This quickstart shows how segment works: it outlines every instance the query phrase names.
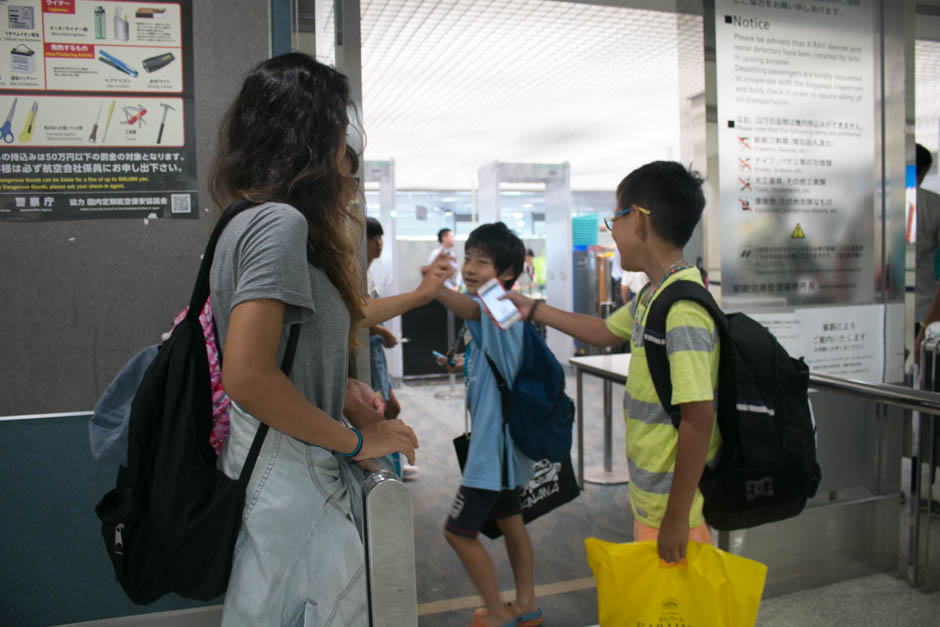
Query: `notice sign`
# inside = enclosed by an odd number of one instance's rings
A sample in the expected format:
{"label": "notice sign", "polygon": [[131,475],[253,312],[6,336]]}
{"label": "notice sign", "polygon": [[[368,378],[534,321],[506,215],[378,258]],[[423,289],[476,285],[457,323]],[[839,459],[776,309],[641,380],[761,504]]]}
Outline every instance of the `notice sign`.
{"label": "notice sign", "polygon": [[789,306],[807,304],[870,303],[874,297],[874,91],[874,9],[872,0],[804,0],[800,2],[762,2],[760,7],[742,0],[715,0],[716,71],[723,301],[726,305]]}
{"label": "notice sign", "polygon": [[791,313],[764,314],[749,314],[756,320],[769,329],[793,358],[803,357],[811,371],[876,383],[882,382],[885,359],[884,332],[885,308],[882,304],[863,306],[817,307],[802,308]]}
{"label": "notice sign", "polygon": [[0,201],[0,220],[56,220],[137,217],[197,217],[192,64],[192,25],[190,0],[140,3],[109,0],[0,0]]}

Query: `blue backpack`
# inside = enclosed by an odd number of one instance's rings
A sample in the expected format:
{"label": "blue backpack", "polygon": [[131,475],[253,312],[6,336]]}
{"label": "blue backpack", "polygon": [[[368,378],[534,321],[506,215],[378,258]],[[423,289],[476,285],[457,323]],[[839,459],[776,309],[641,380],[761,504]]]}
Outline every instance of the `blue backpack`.
{"label": "blue backpack", "polygon": [[563,369],[534,326],[526,321],[524,325],[522,362],[511,389],[488,354],[487,358],[501,394],[503,421],[509,423],[510,435],[520,451],[532,460],[547,459],[554,462],[561,462],[569,458],[572,441],[572,429],[574,418],[574,403],[565,393],[565,381]]}

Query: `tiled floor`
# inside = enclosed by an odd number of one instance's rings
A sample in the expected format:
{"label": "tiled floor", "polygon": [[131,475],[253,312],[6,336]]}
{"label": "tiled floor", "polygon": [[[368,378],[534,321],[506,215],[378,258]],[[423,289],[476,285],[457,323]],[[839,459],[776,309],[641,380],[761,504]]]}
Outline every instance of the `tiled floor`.
{"label": "tiled floor", "polygon": [[[446,385],[405,385],[397,390],[403,409],[401,417],[416,429],[421,445],[418,458],[421,478],[407,483],[414,495],[419,613],[440,608],[435,602],[475,596],[475,592],[456,555],[443,539],[442,526],[459,483],[459,470],[451,441],[464,430],[463,400],[443,401],[434,398],[434,392],[448,389]],[[541,597],[542,606],[549,625],[589,625],[597,622],[596,593],[589,580],[592,576],[585,559],[584,538],[592,536],[616,542],[631,541],[633,520],[629,509],[626,485],[602,486],[587,484],[579,498],[529,525],[536,561],[535,574],[537,587],[572,581],[583,589]],[[591,399],[585,425],[585,459],[587,466],[603,462],[601,400],[602,387],[598,379],[584,377],[584,396]],[[468,624],[477,600],[464,600],[465,609],[421,614],[420,626],[448,627]],[[515,585],[502,542],[483,539],[494,562],[504,591]],[[623,422],[614,413],[614,442],[623,442]],[[622,448],[614,446],[614,461],[626,464]],[[615,407],[619,406],[619,393],[615,392]],[[570,395],[574,396],[574,383],[569,384]]]}
{"label": "tiled floor", "polygon": [[[463,401],[444,401],[434,398],[434,393],[448,389],[446,385],[405,385],[397,390],[403,407],[402,418],[414,427],[422,444],[419,453],[420,479],[407,483],[414,496],[419,623],[423,627],[467,626],[478,599],[456,556],[443,539],[442,526],[460,478],[451,440],[464,430]],[[591,536],[617,542],[632,541],[632,515],[629,510],[627,485],[601,486],[588,484],[579,498],[529,525],[536,561],[535,575],[547,627],[580,627],[597,624],[596,593],[585,558],[584,539]],[[940,626],[940,594],[926,595],[911,589],[906,583],[889,575],[876,575],[763,601],[757,625],[769,627],[788,626],[873,625]],[[585,376],[585,464],[589,466],[603,462],[602,387],[598,379]],[[502,542],[484,539],[504,590],[513,588],[513,580]],[[613,422],[614,462],[624,464],[622,421],[616,409]],[[613,407],[619,407],[620,392],[615,387]],[[574,381],[569,379],[569,393],[574,396]]]}

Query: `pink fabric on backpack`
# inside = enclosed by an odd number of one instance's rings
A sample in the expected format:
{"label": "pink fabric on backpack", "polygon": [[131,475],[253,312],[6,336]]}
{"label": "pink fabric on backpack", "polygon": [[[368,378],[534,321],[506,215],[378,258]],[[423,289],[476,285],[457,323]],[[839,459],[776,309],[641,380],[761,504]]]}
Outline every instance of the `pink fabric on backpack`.
{"label": "pink fabric on backpack", "polygon": [[[222,445],[229,432],[229,414],[230,400],[222,386],[221,364],[215,336],[213,315],[210,296],[199,317],[203,332],[209,365],[213,407],[212,418],[212,427],[210,433],[209,443],[219,456]],[[188,306],[175,319],[173,325],[174,329],[185,317],[188,311]]]}

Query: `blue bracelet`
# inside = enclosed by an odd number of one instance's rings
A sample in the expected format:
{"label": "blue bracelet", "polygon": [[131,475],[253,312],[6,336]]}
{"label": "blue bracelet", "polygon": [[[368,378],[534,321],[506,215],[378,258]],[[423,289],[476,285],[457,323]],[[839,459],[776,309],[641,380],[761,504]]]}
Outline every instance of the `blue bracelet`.
{"label": "blue bracelet", "polygon": [[358,443],[356,447],[352,452],[348,453],[344,453],[340,452],[339,454],[344,457],[349,458],[356,456],[360,452],[363,443],[363,439],[362,435],[360,431],[354,427],[350,426],[349,428],[358,435]]}

